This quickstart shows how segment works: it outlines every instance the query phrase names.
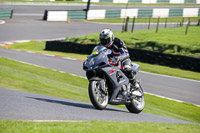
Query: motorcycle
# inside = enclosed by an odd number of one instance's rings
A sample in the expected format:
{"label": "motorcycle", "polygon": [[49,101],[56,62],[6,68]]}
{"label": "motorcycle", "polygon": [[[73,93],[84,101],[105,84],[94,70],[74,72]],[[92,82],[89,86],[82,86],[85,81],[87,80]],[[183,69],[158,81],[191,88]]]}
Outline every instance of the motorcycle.
{"label": "motorcycle", "polygon": [[[112,53],[112,51],[100,45],[99,45],[94,48],[92,52],[83,63],[83,68],[86,72],[87,79],[89,80],[89,84],[88,91],[90,100],[93,105],[96,109],[101,110],[105,109],[108,104],[115,105],[125,105],[129,112],[134,113],[140,113],[144,108],[145,104],[144,93],[139,81],[137,79],[135,84],[133,85],[129,80],[125,74],[123,72],[122,68],[122,64],[120,61],[113,58],[112,60],[108,58],[108,55]],[[135,74],[139,71],[139,65],[135,63],[132,63],[132,69]]]}

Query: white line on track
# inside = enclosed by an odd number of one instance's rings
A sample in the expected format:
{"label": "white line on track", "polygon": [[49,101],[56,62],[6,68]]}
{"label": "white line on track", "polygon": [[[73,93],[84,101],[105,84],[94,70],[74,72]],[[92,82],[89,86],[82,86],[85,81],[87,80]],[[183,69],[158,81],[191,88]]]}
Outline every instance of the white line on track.
{"label": "white line on track", "polygon": [[17,39],[16,41],[2,42],[0,42],[0,46],[4,46],[11,45],[16,43],[20,43],[29,42],[31,40],[20,40],[18,41]]}
{"label": "white line on track", "polygon": [[49,56],[53,56],[55,55],[48,54],[44,54],[42,55]]}
{"label": "white line on track", "polygon": [[5,24],[5,21],[1,20],[0,19],[0,24]]}
{"label": "white line on track", "polygon": [[189,79],[177,77],[165,75],[153,73],[142,71],[139,72],[144,73],[154,75],[163,77],[172,78],[184,80],[196,82],[200,82],[200,81],[196,80]]}
{"label": "white line on track", "polygon": [[62,57],[64,59],[71,60],[75,60],[77,59],[66,57]]}
{"label": "white line on track", "polygon": [[28,53],[33,53],[35,52],[29,51],[25,51]]}

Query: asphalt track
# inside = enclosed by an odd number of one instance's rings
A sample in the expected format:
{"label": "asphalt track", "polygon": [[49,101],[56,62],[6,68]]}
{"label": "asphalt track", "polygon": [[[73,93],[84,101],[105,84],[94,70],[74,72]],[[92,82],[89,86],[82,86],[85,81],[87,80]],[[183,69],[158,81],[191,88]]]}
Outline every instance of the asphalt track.
{"label": "asphalt track", "polygon": [[[109,28],[113,30],[114,31],[120,31],[122,28],[122,24],[112,24],[96,23],[84,21],[72,21],[71,23],[61,22],[49,22],[41,20],[42,16],[25,16],[21,15],[19,16],[13,16],[13,18],[9,20],[3,20],[7,23],[0,25],[0,42],[10,41],[19,40],[42,40],[60,38],[79,36],[81,36],[100,32],[101,30],[105,28]],[[148,25],[146,24],[136,24],[135,26],[135,30],[147,29]],[[168,27],[174,27],[178,24],[168,24]],[[155,28],[157,24],[151,24],[151,28]],[[164,27],[164,24],[160,24],[160,27]],[[131,29],[131,24],[129,24],[129,29]]]}
{"label": "asphalt track", "polygon": [[71,100],[61,98],[53,97],[42,95],[37,94],[18,91],[0,88],[0,120],[16,120],[39,121],[86,121],[91,120],[110,121],[133,122],[148,122],[171,123],[194,124],[194,123],[175,119],[154,115],[145,113],[135,114],[129,113],[126,109],[122,109],[113,107],[107,107],[106,110],[101,111],[97,110],[89,103]]}

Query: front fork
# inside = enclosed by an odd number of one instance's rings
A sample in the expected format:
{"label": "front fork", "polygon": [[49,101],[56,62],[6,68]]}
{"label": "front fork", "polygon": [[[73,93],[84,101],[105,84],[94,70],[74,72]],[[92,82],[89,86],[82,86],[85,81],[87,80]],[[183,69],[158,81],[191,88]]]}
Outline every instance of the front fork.
{"label": "front fork", "polygon": [[108,93],[107,86],[106,88],[105,80],[103,79],[101,80],[100,81],[100,88],[103,93],[103,94],[107,95]]}
{"label": "front fork", "polygon": [[132,84],[132,87],[130,89],[130,95],[132,98],[139,97],[140,97],[144,95],[143,90],[140,84],[140,81],[136,80],[136,82],[134,86]]}

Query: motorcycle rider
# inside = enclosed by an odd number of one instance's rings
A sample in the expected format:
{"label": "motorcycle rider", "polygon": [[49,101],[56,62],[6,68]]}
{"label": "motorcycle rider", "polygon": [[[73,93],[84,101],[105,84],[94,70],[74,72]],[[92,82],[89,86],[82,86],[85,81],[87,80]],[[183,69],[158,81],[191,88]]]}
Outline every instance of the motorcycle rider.
{"label": "motorcycle rider", "polygon": [[113,52],[107,56],[109,57],[107,58],[114,58],[122,62],[122,70],[127,77],[129,78],[130,82],[134,85],[136,81],[134,72],[133,71],[131,68],[131,62],[129,54],[127,48],[125,44],[121,39],[114,37],[114,35],[110,28],[109,30],[108,28],[102,30],[99,35],[100,44],[109,49]]}

